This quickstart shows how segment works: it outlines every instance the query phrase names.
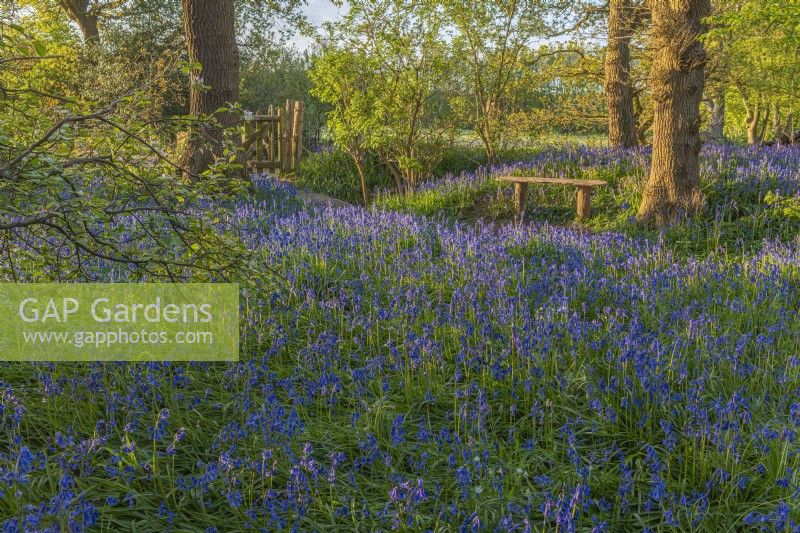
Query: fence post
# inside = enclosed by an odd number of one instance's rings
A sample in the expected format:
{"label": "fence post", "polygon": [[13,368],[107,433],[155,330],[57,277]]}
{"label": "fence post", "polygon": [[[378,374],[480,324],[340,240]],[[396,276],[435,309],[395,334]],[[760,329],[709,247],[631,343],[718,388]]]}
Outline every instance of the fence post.
{"label": "fence post", "polygon": [[283,149],[281,153],[281,169],[288,172],[291,168],[291,154],[292,132],[292,115],[291,100],[286,99],[284,110],[284,119],[283,123],[285,128],[283,138]]}
{"label": "fence post", "polygon": [[[264,147],[262,145],[262,141],[263,131],[255,141],[254,160],[258,161],[262,161],[264,159],[263,155],[264,151]],[[253,131],[257,132],[262,126],[255,120]],[[256,115],[259,113],[256,111]]]}
{"label": "fence post", "polygon": [[[251,121],[245,117],[244,130],[242,136],[242,146],[246,143],[250,136],[252,131],[251,125]],[[244,158],[245,174],[248,175],[251,157],[250,159],[249,154],[250,149],[248,148],[244,149]]]}
{"label": "fence post", "polygon": [[294,114],[292,156],[292,170],[298,170],[302,156],[303,113],[303,101],[294,101]]}
{"label": "fence post", "polygon": [[265,159],[272,162],[274,159],[273,155],[275,142],[275,134],[276,128],[274,118],[274,110],[272,105],[270,105],[267,110],[267,115],[269,118],[269,123],[267,128],[265,128],[265,138],[266,142],[265,149]]}
{"label": "fence post", "polygon": [[276,108],[278,118],[276,122],[277,126],[276,139],[277,146],[276,147],[276,158],[275,160],[277,164],[276,169],[277,173],[283,170],[283,154],[285,150],[285,142],[286,120],[284,110],[281,106]]}

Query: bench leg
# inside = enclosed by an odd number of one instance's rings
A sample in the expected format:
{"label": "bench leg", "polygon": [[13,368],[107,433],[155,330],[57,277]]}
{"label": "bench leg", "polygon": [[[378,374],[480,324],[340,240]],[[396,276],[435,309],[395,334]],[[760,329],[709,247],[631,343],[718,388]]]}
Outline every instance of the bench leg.
{"label": "bench leg", "polygon": [[579,218],[589,218],[591,215],[591,201],[592,189],[589,187],[577,187],[577,214]]}
{"label": "bench leg", "polygon": [[526,202],[529,184],[527,183],[515,183],[514,201],[514,205],[516,213],[520,218],[522,216]]}

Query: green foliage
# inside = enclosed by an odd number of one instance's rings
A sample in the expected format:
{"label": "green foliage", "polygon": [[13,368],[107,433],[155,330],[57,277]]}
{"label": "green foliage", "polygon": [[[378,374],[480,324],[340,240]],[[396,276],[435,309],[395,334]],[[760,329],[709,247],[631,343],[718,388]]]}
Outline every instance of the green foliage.
{"label": "green foliage", "polygon": [[[359,186],[359,175],[352,157],[340,149],[334,149],[310,153],[304,157],[297,178],[297,184],[301,187],[356,204],[363,203]],[[438,162],[430,171],[430,179],[475,171],[489,163],[485,149],[476,145],[455,144],[443,148]],[[391,173],[379,159],[372,155],[366,155],[363,163],[367,184],[370,190],[378,192],[381,198],[380,203],[389,206],[398,201],[398,207],[402,204],[394,195],[385,193],[395,187]],[[541,146],[537,145],[529,148],[510,148],[496,154],[496,163],[500,164],[517,162],[531,157],[541,150]],[[468,207],[469,201],[459,199],[453,204]],[[408,201],[421,201],[421,195],[410,195]],[[430,214],[434,214],[437,201],[432,200]],[[574,138],[583,142],[593,141],[592,137]]]}
{"label": "green foliage", "polygon": [[357,167],[370,153],[378,158],[394,177],[398,190],[409,191],[431,176],[441,175],[441,167],[455,173],[476,167],[472,164],[440,162],[463,153],[459,132],[468,129],[485,153],[476,162],[502,161],[504,152],[532,145],[537,136],[554,129],[586,133],[604,126],[602,87],[593,77],[586,81],[585,72],[598,66],[599,48],[572,43],[534,47],[530,42],[553,35],[578,22],[582,7],[569,2],[529,0],[507,3],[490,0],[472,3],[467,10],[458,2],[417,2],[412,4],[391,0],[376,2],[349,2],[349,12],[339,21],[328,24],[310,73],[313,95],[332,108],[327,115],[326,132],[333,143],[351,156]]}
{"label": "green foliage", "polygon": [[[360,188],[358,171],[351,156],[339,149],[310,153],[302,160],[296,183],[301,187],[312,191],[322,193],[355,204],[359,204],[363,202]],[[364,162],[364,166],[366,181],[370,190],[388,189],[393,186],[393,181],[388,171],[373,157],[367,157]]]}
{"label": "green foliage", "polygon": [[313,147],[318,146],[321,140],[327,108],[316,98],[310,94],[312,86],[308,73],[311,59],[306,52],[302,54],[293,49],[277,46],[273,46],[265,49],[253,57],[245,57],[241,69],[241,87],[240,102],[243,109],[263,114],[270,105],[280,105],[287,100],[299,100],[304,102],[304,133],[305,145]]}
{"label": "green foliage", "polygon": [[764,198],[765,203],[771,207],[788,220],[795,221],[800,221],[800,197],[783,197],[771,190]]}
{"label": "green foliage", "polygon": [[[576,7],[573,2],[526,0],[508,2],[493,0],[481,0],[470,3],[469,9],[464,9],[464,2],[452,1],[442,2],[446,15],[455,28],[451,48],[456,80],[450,91],[450,106],[461,124],[468,125],[480,138],[489,160],[494,160],[498,153],[531,132],[537,130],[530,112],[540,106],[530,105],[538,92],[556,94],[560,89],[547,84],[557,80],[548,78],[548,66],[558,61],[557,56],[563,54],[570,56],[570,46],[542,47],[537,51],[532,49],[530,43],[535,40],[546,40],[573,22]],[[558,84],[561,88],[569,82],[562,78]]]}
{"label": "green foliage", "polygon": [[206,279],[230,276],[242,264],[244,249],[232,234],[224,236],[219,230],[224,223],[224,200],[213,218],[200,217],[195,208],[211,198],[221,201],[238,193],[238,185],[225,175],[236,166],[235,153],[219,162],[199,183],[180,180],[181,170],[170,155],[172,147],[161,141],[175,138],[175,131],[151,120],[153,100],[159,85],[172,78],[179,64],[165,64],[161,70],[129,74],[112,98],[110,89],[99,85],[92,90],[72,92],[85,83],[85,73],[104,64],[96,56],[74,53],[72,36],[57,21],[24,16],[0,22],[4,37],[0,44],[0,249],[8,261],[1,275],[5,280],[50,279],[91,281],[99,272],[118,271],[137,278]]}
{"label": "green foliage", "polygon": [[[744,138],[747,117],[755,118],[757,130],[764,129],[768,138],[779,135],[781,129],[792,129],[789,116],[797,112],[797,80],[800,75],[800,63],[796,61],[797,51],[800,46],[800,35],[797,30],[800,25],[800,3],[796,0],[749,0],[742,2],[718,0],[715,14],[709,20],[710,28],[704,39],[712,59],[712,86],[717,85],[734,101],[739,100],[731,110],[732,119],[728,119],[729,127],[734,136]],[[767,122],[772,119],[772,128],[767,129]],[[763,124],[757,121],[763,118]]]}
{"label": "green foliage", "polygon": [[329,35],[311,73],[315,86],[313,93],[325,103],[334,107],[328,119],[332,140],[359,162],[368,150],[377,155],[392,173],[400,189],[412,189],[426,176],[439,157],[439,150],[447,133],[438,119],[435,106],[444,78],[453,72],[448,67],[445,43],[442,32],[446,21],[436,3],[409,4],[396,0],[349,2],[349,11],[340,22],[328,26]]}
{"label": "green foliage", "polygon": [[310,93],[331,108],[326,117],[326,126],[328,135],[333,143],[350,157],[352,165],[362,182],[361,198],[364,203],[368,201],[368,188],[364,165],[368,149],[377,147],[377,142],[374,133],[377,129],[379,117],[376,112],[376,106],[380,96],[380,88],[375,77],[376,64],[365,53],[349,50],[328,48],[324,53],[315,59],[310,75],[314,85]]}

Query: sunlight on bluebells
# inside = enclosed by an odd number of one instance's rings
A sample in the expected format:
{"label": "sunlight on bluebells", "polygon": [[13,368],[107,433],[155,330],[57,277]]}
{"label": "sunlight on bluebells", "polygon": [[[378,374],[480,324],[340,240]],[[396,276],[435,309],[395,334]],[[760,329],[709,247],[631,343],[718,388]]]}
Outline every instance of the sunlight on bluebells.
{"label": "sunlight on bluebells", "polygon": [[[544,224],[464,224],[395,211],[354,208],[309,210],[295,209],[294,188],[259,178],[259,200],[237,206],[232,216],[261,265],[282,272],[292,290],[272,282],[245,287],[242,300],[244,354],[240,363],[60,364],[0,363],[0,513],[3,532],[113,530],[135,519],[142,530],[184,530],[207,524],[206,531],[261,530],[328,531],[333,530],[472,531],[798,530],[800,401],[800,244],[796,241],[764,240],[754,254],[679,257],[662,241],[611,232],[596,233]],[[715,192],[727,217],[739,199],[772,191],[789,198],[800,196],[797,149],[768,153],[712,146],[704,152],[703,172],[722,175]],[[646,165],[646,153],[579,149],[529,163],[568,174],[574,163],[588,172]],[[425,190],[463,189],[489,177],[477,172],[426,184]]]}

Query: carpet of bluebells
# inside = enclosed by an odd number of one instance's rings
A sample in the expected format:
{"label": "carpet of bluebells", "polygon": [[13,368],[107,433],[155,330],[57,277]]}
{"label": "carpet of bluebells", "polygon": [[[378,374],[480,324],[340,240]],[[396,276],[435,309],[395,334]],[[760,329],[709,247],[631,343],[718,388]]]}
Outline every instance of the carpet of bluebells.
{"label": "carpet of bluebells", "polygon": [[[193,363],[0,364],[0,524],[5,532],[105,530],[481,531],[800,530],[800,242],[762,241],[755,253],[677,257],[665,241],[541,224],[463,224],[395,211],[360,209],[287,209],[294,192],[286,186],[259,179],[262,200],[239,205],[231,215],[262,265],[283,273],[286,282],[245,286],[242,296],[243,353],[239,364]],[[764,199],[770,190],[790,200],[799,194],[798,152],[726,152],[721,147],[704,155],[704,175],[720,173],[719,197]],[[601,173],[610,166],[638,166],[647,154],[581,150],[562,156]],[[464,176],[427,185],[432,189],[471,187]]]}
{"label": "carpet of bluebells", "polygon": [[[386,208],[441,218],[472,219],[476,217],[509,221],[513,219],[512,186],[495,182],[494,176],[503,174],[532,175],[561,178],[604,179],[610,186],[595,189],[592,218],[579,223],[595,231],[617,231],[642,234],[657,241],[659,234],[638,227],[635,217],[649,172],[650,152],[645,148],[613,151],[576,145],[545,149],[529,159],[511,164],[502,164],[426,182],[408,197],[384,193],[378,201]],[[706,145],[702,153],[700,171],[703,191],[711,208],[700,217],[672,227],[663,235],[671,249],[683,255],[703,256],[712,253],[757,253],[764,240],[791,240],[800,235],[800,189],[798,174],[800,166],[800,147],[744,147],[733,145]],[[534,186],[529,192],[526,220],[554,222],[563,225],[575,222],[575,193],[572,187]]]}

